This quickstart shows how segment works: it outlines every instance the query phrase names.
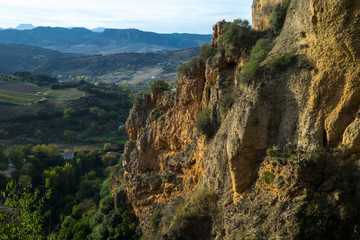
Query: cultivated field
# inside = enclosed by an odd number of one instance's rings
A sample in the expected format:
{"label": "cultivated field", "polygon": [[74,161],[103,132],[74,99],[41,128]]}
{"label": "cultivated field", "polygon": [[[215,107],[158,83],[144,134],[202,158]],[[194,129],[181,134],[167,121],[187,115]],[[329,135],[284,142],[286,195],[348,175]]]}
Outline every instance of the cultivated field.
{"label": "cultivated field", "polygon": [[46,93],[46,95],[47,99],[52,100],[74,100],[79,98],[85,96],[85,93],[76,89],[77,88],[72,88],[70,89],[51,90]]}
{"label": "cultivated field", "polygon": [[29,104],[41,101],[45,99],[44,93],[49,89],[45,88],[42,88],[30,83],[24,82],[0,82],[0,102],[4,102],[8,103],[24,105],[22,104]]}

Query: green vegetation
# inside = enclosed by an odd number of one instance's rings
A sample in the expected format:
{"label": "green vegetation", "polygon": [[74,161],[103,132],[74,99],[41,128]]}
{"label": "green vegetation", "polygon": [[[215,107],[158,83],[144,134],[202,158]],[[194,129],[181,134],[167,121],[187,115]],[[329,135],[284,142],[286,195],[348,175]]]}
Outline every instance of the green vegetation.
{"label": "green vegetation", "polygon": [[53,83],[49,86],[44,83],[50,83],[44,80],[41,87],[27,81],[33,81],[31,73],[23,72],[17,72],[16,76],[0,76],[0,109],[3,113],[0,117],[0,136],[4,139],[11,141],[18,138],[21,133],[22,143],[32,142],[35,136],[36,141],[45,143],[50,142],[59,142],[65,140],[69,142],[96,143],[110,143],[121,148],[127,139],[124,127],[131,105],[132,95],[130,91],[118,85],[101,83],[99,84],[92,84],[84,81]]}
{"label": "green vegetation", "polygon": [[196,122],[196,126],[199,132],[206,135],[209,139],[210,138],[213,136],[214,132],[214,128],[210,115],[210,111],[208,108],[204,108],[199,114]]}
{"label": "green vegetation", "polygon": [[101,55],[54,59],[38,67],[36,71],[54,76],[58,76],[61,81],[78,81],[82,80],[94,83],[99,82],[116,83],[133,90],[140,90],[147,91],[154,76],[163,79],[168,82],[176,81],[176,67],[182,63],[199,54],[199,47],[175,51],[171,51],[162,53],[123,53],[107,55]]}
{"label": "green vegetation", "polygon": [[257,33],[253,31],[247,20],[237,19],[231,23],[227,23],[223,26],[222,33],[218,41],[218,51],[223,53],[227,56],[229,56],[235,59],[238,59],[245,49],[249,49],[253,46],[257,39]]}
{"label": "green vegetation", "polygon": [[7,184],[6,189],[1,191],[1,197],[5,200],[0,209],[0,239],[12,239],[16,240],[25,239],[42,239],[44,236],[42,229],[42,225],[45,217],[42,214],[42,210],[44,202],[50,195],[51,191],[47,191],[43,197],[40,197],[40,192],[37,188],[33,194],[31,191],[31,185],[29,181],[20,180],[18,183],[12,181]]}
{"label": "green vegetation", "polygon": [[192,57],[189,61],[184,63],[176,68],[178,69],[177,70],[178,78],[181,76],[186,76],[190,74],[192,69],[198,65],[200,60],[202,59],[198,56],[194,57]]}
{"label": "green vegetation", "polygon": [[290,0],[284,0],[282,4],[280,3],[279,3],[274,6],[270,20],[269,19],[270,31],[275,35],[279,35],[283,27],[286,17],[287,10],[290,3]]}
{"label": "green vegetation", "polygon": [[46,97],[49,99],[62,100],[75,100],[81,97],[85,96],[85,93],[75,88],[66,88],[68,89],[54,90],[50,90],[46,95]]}
{"label": "green vegetation", "polygon": [[294,64],[295,56],[294,54],[290,52],[285,52],[287,53],[282,53],[278,55],[278,56],[271,59],[267,62],[266,67],[272,74],[278,73],[284,70],[288,67],[289,67],[293,62]]}
{"label": "green vegetation", "polygon": [[160,79],[153,81],[149,89],[149,93],[155,94],[159,94],[165,91],[168,91],[169,89],[169,84],[165,81],[161,79]]}
{"label": "green vegetation", "polygon": [[230,92],[226,92],[220,100],[220,104],[221,110],[223,113],[227,112],[232,106],[235,101],[235,93],[232,91],[228,91]]}
{"label": "green vegetation", "polygon": [[241,73],[240,79],[241,77],[241,82],[247,84],[258,76],[260,72],[260,65],[258,61],[254,60],[255,61],[250,61],[245,64]]}
{"label": "green vegetation", "polygon": [[240,78],[242,82],[247,84],[252,80],[256,78],[260,73],[261,71],[260,67],[260,63],[265,59],[268,53],[271,49],[271,44],[269,40],[267,39],[259,39],[256,43],[254,47],[252,49],[249,58],[246,62],[241,73]]}
{"label": "green vegetation", "polygon": [[[51,234],[51,239],[138,239],[135,218],[127,212],[125,205],[119,197],[115,204],[111,192],[111,182],[109,176],[122,172],[121,161],[113,157],[100,159],[100,155],[104,151],[92,151],[88,153],[76,152],[75,157],[71,162],[65,162],[59,152],[58,148],[54,145],[15,145],[8,149],[7,155],[1,154],[1,164],[13,163],[16,168],[10,179],[19,183],[15,184],[8,179],[4,180],[10,182],[2,194],[5,198],[5,208],[0,209],[0,234],[5,239],[40,239]],[[5,237],[11,234],[10,238]],[[29,188],[33,185],[33,190]]]}
{"label": "green vegetation", "polygon": [[159,225],[161,221],[161,212],[159,208],[156,208],[153,212],[150,218],[150,225],[152,229],[153,232],[156,232],[158,229]]}
{"label": "green vegetation", "polygon": [[[209,226],[213,223],[221,222],[217,205],[217,198],[216,194],[213,190],[206,188],[202,188],[195,191],[189,200],[183,204],[180,204],[174,217],[166,234],[171,239],[208,239],[210,232]],[[196,228],[193,226],[196,225]]]}
{"label": "green vegetation", "polygon": [[208,43],[203,44],[200,48],[200,54],[199,56],[206,60],[213,57],[216,53],[216,50]]}
{"label": "green vegetation", "polygon": [[262,180],[266,183],[269,184],[273,184],[274,178],[275,180],[275,175],[273,173],[269,172],[264,172],[262,176]]}

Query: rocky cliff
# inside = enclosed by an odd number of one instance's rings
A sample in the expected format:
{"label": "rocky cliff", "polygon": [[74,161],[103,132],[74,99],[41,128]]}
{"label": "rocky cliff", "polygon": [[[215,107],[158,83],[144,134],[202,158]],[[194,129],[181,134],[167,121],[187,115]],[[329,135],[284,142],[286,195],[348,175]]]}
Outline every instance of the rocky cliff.
{"label": "rocky cliff", "polygon": [[269,29],[269,21],[272,14],[272,12],[274,5],[278,3],[282,3],[284,0],[255,0],[253,1],[252,10],[252,25],[255,31],[262,31],[267,29],[268,27]]}
{"label": "rocky cliff", "polygon": [[[342,239],[358,239],[359,177],[360,125],[359,114],[360,94],[359,73],[360,3],[349,0],[293,0],[290,4],[282,33],[273,40],[273,47],[261,67],[281,53],[293,52],[297,63],[278,73],[264,72],[247,84],[239,81],[245,57],[234,62],[221,56],[205,62],[200,60],[187,75],[181,77],[176,90],[158,94],[145,95],[132,109],[126,126],[131,142],[126,145],[124,160],[125,173],[122,180],[123,190],[140,221],[143,232],[151,239]],[[254,19],[268,19],[269,10],[277,1],[255,0],[253,6]],[[208,137],[197,130],[196,122],[201,113],[207,112],[213,135]],[[218,24],[215,28],[213,44],[221,32]],[[259,24],[253,28],[263,30],[268,25]],[[226,105],[229,94],[233,100],[232,104]],[[266,15],[258,14],[254,8]],[[212,207],[212,199],[217,207]]]}

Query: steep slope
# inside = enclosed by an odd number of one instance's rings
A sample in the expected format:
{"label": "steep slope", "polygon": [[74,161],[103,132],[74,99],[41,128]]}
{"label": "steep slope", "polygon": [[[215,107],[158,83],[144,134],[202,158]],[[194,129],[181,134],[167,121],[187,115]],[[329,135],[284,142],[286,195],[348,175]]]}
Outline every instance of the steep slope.
{"label": "steep slope", "polygon": [[[348,0],[303,0],[291,1],[284,26],[280,36],[276,38],[272,50],[261,67],[283,52],[293,52],[296,56],[296,64],[278,73],[265,72],[248,84],[241,83],[239,76],[243,68],[242,58],[236,64],[229,59],[220,58],[214,63],[200,61],[187,76],[181,77],[176,92],[147,96],[132,109],[126,126],[131,142],[126,146],[124,160],[125,174],[121,182],[125,185],[124,191],[141,222],[144,233],[158,239],[283,239],[345,239],[358,238],[359,176],[360,121],[358,116],[360,99],[359,72],[359,39],[360,3]],[[203,188],[215,190],[218,215],[204,215],[197,205],[198,193]],[[200,112],[207,112],[214,135],[208,138],[196,130],[195,124]],[[224,99],[230,88],[236,101],[228,111],[222,108]],[[261,1],[263,5],[274,6],[275,1]],[[220,25],[214,27],[216,37],[221,34]],[[160,216],[156,225],[151,224],[155,215]],[[204,199],[214,195],[202,193]],[[196,235],[196,231],[206,234]]]}

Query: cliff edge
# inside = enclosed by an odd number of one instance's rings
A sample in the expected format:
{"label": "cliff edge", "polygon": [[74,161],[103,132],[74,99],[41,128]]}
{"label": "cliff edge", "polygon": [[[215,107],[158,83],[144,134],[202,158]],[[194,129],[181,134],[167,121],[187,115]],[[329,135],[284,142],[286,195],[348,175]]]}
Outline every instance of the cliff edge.
{"label": "cliff edge", "polygon": [[[140,221],[143,233],[150,239],[326,239],[358,239],[358,217],[359,202],[360,102],[360,45],[360,3],[349,0],[292,0],[289,5],[284,26],[279,36],[271,39],[271,50],[260,64],[260,73],[245,83],[241,78],[251,49],[245,49],[238,59],[231,59],[220,53],[210,59],[198,59],[180,79],[176,90],[146,95],[137,102],[131,111],[126,126],[131,142],[126,145],[123,163],[125,171],[123,179],[117,180],[124,186],[123,190]],[[271,9],[279,1],[267,0],[253,0],[253,25],[256,30],[266,30]],[[273,73],[268,67],[286,53],[292,53],[296,62]],[[224,21],[214,26],[213,46],[218,47]],[[205,132],[199,130],[199,119],[205,119],[208,127]]]}

